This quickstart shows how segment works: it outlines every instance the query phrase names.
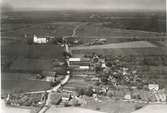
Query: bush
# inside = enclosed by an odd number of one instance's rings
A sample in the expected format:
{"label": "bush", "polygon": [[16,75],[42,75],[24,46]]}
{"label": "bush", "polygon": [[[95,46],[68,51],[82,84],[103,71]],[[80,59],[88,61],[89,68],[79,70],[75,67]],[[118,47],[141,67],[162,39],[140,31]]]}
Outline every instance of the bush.
{"label": "bush", "polygon": [[95,85],[98,86],[101,84],[98,80],[96,83],[95,81]]}
{"label": "bush", "polygon": [[77,90],[76,93],[77,91],[77,96],[84,95],[84,89],[82,88],[78,89]]}
{"label": "bush", "polygon": [[140,109],[144,106],[140,105],[136,105],[135,107],[135,111],[136,110]]}
{"label": "bush", "polygon": [[72,106],[80,106],[80,102],[79,104],[78,100],[74,99],[72,101]]}
{"label": "bush", "polygon": [[88,87],[84,92],[84,94],[88,96],[92,96],[93,94],[93,92],[92,87]]}
{"label": "bush", "polygon": [[70,106],[68,102],[64,102],[64,107],[69,107]]}
{"label": "bush", "polygon": [[112,97],[113,95],[114,94],[110,91],[108,91],[107,94],[108,97]]}
{"label": "bush", "polygon": [[101,109],[98,107],[95,109],[99,111]]}

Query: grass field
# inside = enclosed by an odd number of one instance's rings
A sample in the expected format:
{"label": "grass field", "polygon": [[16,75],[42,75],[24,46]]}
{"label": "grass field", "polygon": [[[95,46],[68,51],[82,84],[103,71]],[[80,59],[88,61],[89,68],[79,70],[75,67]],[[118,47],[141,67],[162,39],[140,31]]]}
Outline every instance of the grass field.
{"label": "grass field", "polygon": [[46,70],[52,70],[53,66],[52,68],[52,60],[46,59],[29,59],[21,58],[17,58],[11,65],[9,68],[9,70],[13,71],[30,72],[37,72],[35,73],[40,72]]}
{"label": "grass field", "polygon": [[46,111],[46,113],[105,113],[103,112],[98,111],[87,109],[77,107],[73,107],[61,108],[57,108],[54,106],[51,107],[51,108]]}
{"label": "grass field", "polygon": [[139,110],[132,112],[133,113],[166,113],[167,109],[167,105],[165,104],[151,104],[149,105],[148,105]]}
{"label": "grass field", "polygon": [[19,79],[17,80],[1,80],[1,88],[2,86],[1,93],[2,91],[1,95],[2,94],[1,96],[4,96],[11,93],[21,93],[35,91],[43,91],[47,90],[51,87],[49,82],[40,81],[36,80],[29,80],[23,79]]}
{"label": "grass field", "polygon": [[133,30],[119,29],[111,28],[113,29],[103,26],[103,24],[99,22],[100,23],[96,22],[98,23],[89,23],[82,25],[83,26],[79,28],[77,32],[77,36],[81,39],[80,40],[86,43],[87,42],[92,41],[96,39],[102,38],[106,38],[107,39],[107,43],[120,42],[130,41],[145,40],[153,40],[157,41],[162,40],[166,40],[166,34],[164,33],[149,32],[137,30]]}
{"label": "grass field", "polygon": [[1,79],[4,80],[14,80],[25,79],[32,80],[30,79],[35,79],[36,78],[36,74],[22,73],[8,73],[2,72],[1,75]]}
{"label": "grass field", "polygon": [[2,53],[1,52],[2,56],[11,56],[11,57],[15,56],[30,57],[30,58],[33,57],[31,58],[35,57],[39,58],[41,57],[58,58],[62,58],[63,56],[64,48],[56,45],[27,45],[24,43],[14,43],[16,44],[12,44],[5,46],[3,46],[1,47],[2,51],[1,49]]}
{"label": "grass field", "polygon": [[102,97],[100,100],[103,102],[98,102],[93,99],[94,98],[90,99],[91,98],[87,99],[87,104],[86,104],[81,107],[88,109],[97,110],[98,107],[99,111],[109,113],[130,113],[135,110],[135,105],[137,105],[137,103],[127,102],[121,100],[117,100],[111,99],[107,97]]}
{"label": "grass field", "polygon": [[18,39],[22,40],[24,38],[25,34],[29,35],[30,34],[47,35],[55,36],[56,37],[60,37],[68,35],[71,35],[74,28],[78,23],[78,22],[51,22],[46,23],[38,23],[34,24],[20,23],[16,23],[2,24],[2,37],[8,37],[12,39],[12,38],[16,37]]}
{"label": "grass field", "polygon": [[109,49],[122,48],[126,48],[124,49],[129,48],[133,48],[131,49],[136,48],[151,48],[156,47],[156,46],[146,41],[134,41],[130,42],[118,43],[110,44],[100,45],[86,46],[76,47],[72,47],[71,50],[82,50],[87,49],[85,50],[98,49]]}
{"label": "grass field", "polygon": [[73,50],[72,53],[75,54],[82,54],[80,53],[84,54],[89,53],[93,53],[93,52],[99,55],[111,55],[115,56],[113,55],[118,56],[120,55],[125,56],[130,56],[130,55],[134,56],[132,55],[137,56],[152,55],[167,55],[167,50],[166,52],[165,48],[141,48],[143,49],[139,48],[120,48],[116,49],[93,49],[85,50],[87,49],[81,50]]}

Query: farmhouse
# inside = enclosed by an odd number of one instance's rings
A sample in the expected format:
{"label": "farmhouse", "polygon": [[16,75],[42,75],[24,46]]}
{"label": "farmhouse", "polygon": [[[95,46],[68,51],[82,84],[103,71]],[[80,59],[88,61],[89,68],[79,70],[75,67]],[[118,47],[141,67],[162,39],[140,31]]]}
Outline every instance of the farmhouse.
{"label": "farmhouse", "polygon": [[34,34],[33,41],[34,43],[41,44],[46,44],[48,41],[49,40],[45,37],[38,37],[35,35]]}
{"label": "farmhouse", "polygon": [[[47,74],[46,77],[46,81],[50,82],[54,82],[55,80],[56,72],[48,71],[49,72],[44,72]],[[44,74],[45,73],[43,73],[43,74]]]}
{"label": "farmhouse", "polygon": [[148,87],[149,90],[153,90],[158,91],[159,89],[159,85],[157,84],[149,84]]}

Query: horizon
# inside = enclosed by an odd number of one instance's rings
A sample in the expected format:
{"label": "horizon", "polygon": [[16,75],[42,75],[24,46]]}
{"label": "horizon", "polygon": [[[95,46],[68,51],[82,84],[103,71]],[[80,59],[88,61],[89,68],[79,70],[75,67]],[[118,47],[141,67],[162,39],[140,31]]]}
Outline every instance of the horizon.
{"label": "horizon", "polygon": [[[166,11],[166,0],[125,0],[104,0],[106,1],[98,0],[72,0],[68,1],[62,0],[39,0],[2,0],[1,6],[2,10],[13,11],[64,11],[62,10],[69,11],[67,10],[76,11],[105,11],[109,12],[122,11],[140,11],[144,12],[151,11]],[[149,4],[149,8],[148,6]]]}

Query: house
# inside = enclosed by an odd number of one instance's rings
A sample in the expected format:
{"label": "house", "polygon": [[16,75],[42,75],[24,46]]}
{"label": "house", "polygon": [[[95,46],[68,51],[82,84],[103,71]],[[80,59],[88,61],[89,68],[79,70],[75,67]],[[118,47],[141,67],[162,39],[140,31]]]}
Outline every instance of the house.
{"label": "house", "polygon": [[158,91],[159,89],[159,85],[157,84],[149,84],[148,87],[149,90],[152,91]]}
{"label": "house", "polygon": [[106,68],[105,60],[103,59],[101,59],[102,66],[101,64],[101,66],[102,68]]}
{"label": "house", "polygon": [[34,34],[33,41],[34,43],[41,44],[46,44],[48,41],[49,40],[45,37],[38,37],[35,35]]}
{"label": "house", "polygon": [[89,66],[79,66],[80,69],[87,70],[89,69]]}
{"label": "house", "polygon": [[44,71],[43,70],[42,75],[45,76],[45,80],[48,82],[54,82],[55,81],[56,73],[57,72],[51,71]]}
{"label": "house", "polygon": [[71,100],[72,98],[71,93],[66,92],[62,92],[62,102],[66,102]]}
{"label": "house", "polygon": [[82,60],[79,58],[69,58],[70,63],[71,62],[80,61]]}
{"label": "house", "polygon": [[124,99],[126,100],[130,100],[131,99],[131,95],[132,94],[129,93],[125,94]]}
{"label": "house", "polygon": [[85,61],[89,62],[90,60],[90,58],[69,58],[69,61],[71,62],[75,62],[79,61],[77,62],[82,61],[83,61],[87,62]]}
{"label": "house", "polygon": [[54,82],[55,80],[55,76],[47,76],[46,79],[46,81],[50,82]]}
{"label": "house", "polygon": [[167,100],[167,95],[165,93],[165,89],[162,89],[160,90],[155,94],[156,98],[157,101],[160,102],[166,102]]}

